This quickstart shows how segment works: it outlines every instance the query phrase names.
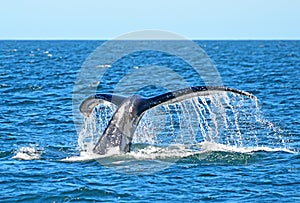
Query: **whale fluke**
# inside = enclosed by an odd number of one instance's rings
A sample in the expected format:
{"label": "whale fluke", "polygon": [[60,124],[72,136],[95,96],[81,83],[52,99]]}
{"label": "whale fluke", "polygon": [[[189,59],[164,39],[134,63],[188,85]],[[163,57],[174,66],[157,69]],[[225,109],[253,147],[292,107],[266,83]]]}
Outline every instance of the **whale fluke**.
{"label": "whale fluke", "polygon": [[93,95],[87,98],[81,103],[80,108],[80,112],[86,116],[88,116],[91,114],[95,107],[101,103],[107,103],[107,102],[115,104],[117,106],[119,106],[126,98],[121,96],[108,94],[95,94],[97,95]]}
{"label": "whale fluke", "polygon": [[257,98],[250,93],[232,88],[220,86],[193,86],[193,87],[177,90],[149,98],[145,98],[139,95],[134,95],[129,97],[107,94],[97,94],[89,97],[82,102],[80,106],[80,112],[85,116],[89,116],[97,105],[101,103],[110,102],[117,106],[117,108],[103,133],[103,134],[95,146],[92,152],[103,155],[107,153],[109,149],[113,149],[117,148],[118,153],[125,153],[130,151],[130,147],[133,136],[141,118],[146,111],[158,105],[169,104],[178,102],[195,97],[204,96],[221,92],[230,92],[246,96],[253,99]]}

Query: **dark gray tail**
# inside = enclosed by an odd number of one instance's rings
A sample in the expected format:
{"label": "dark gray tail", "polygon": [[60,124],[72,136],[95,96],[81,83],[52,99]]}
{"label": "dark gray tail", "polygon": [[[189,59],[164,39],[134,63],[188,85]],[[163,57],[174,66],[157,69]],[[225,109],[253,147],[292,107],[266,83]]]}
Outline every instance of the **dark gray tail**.
{"label": "dark gray tail", "polygon": [[[221,86],[195,86],[186,88],[163,94],[150,98],[143,98],[147,101],[144,104],[144,111],[158,105],[169,103],[174,103],[182,101],[190,98],[202,96],[206,96],[211,94],[215,94],[221,92],[230,92],[248,97],[254,99],[258,99],[253,94],[240,90],[232,88]],[[80,111],[83,115],[87,116],[91,114],[95,106],[101,103],[109,102],[117,106],[117,107],[121,105],[126,98],[126,97],[116,95],[108,94],[97,94],[89,97],[82,102],[80,106]]]}
{"label": "dark gray tail", "polygon": [[112,117],[102,136],[94,148],[94,152],[100,154],[106,154],[109,148],[119,147],[119,153],[125,153],[129,151],[133,135],[138,124],[145,111],[159,105],[175,103],[178,102],[195,97],[205,96],[222,92],[230,92],[248,97],[252,99],[256,99],[256,97],[250,93],[235,89],[221,86],[195,86],[193,87],[187,88],[163,94],[150,98],[143,98],[140,96],[136,95],[126,98],[125,97],[107,94],[98,94],[90,97],[83,101],[80,106],[80,110],[85,116],[89,116],[97,104],[108,102],[115,104],[117,108]]}

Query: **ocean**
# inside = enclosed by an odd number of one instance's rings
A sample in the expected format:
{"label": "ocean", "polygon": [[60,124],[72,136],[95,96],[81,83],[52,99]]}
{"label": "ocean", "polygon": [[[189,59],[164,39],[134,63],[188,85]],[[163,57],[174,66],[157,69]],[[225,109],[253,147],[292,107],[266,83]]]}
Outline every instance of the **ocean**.
{"label": "ocean", "polygon": [[[192,104],[197,103],[197,108],[189,103],[178,104],[151,111],[141,121],[130,153],[96,158],[89,152],[107,124],[114,108],[96,108],[95,120],[91,122],[81,116],[75,119],[74,108],[74,88],[78,81],[78,76],[86,62],[97,47],[103,45],[105,41],[41,41],[0,41],[0,124],[0,202],[300,202],[300,133],[299,129],[300,111],[300,41],[193,41],[204,50],[215,66],[222,81],[222,85],[249,92],[257,97],[257,102],[231,94],[222,94],[216,98],[192,100]],[[158,86],[162,84],[166,87],[175,80],[178,88],[177,80],[172,79],[162,67],[166,67],[180,75],[190,85],[204,85],[208,83],[195,76],[195,70],[191,68],[180,59],[165,53],[148,50],[132,53],[121,57],[113,64],[100,64],[96,70],[107,70],[101,80],[89,84],[99,93],[117,93],[116,89],[129,95],[133,92],[137,92],[144,96],[153,96],[167,90]],[[139,70],[139,75],[131,78],[125,76],[133,70]],[[84,125],[92,126],[93,129],[82,131]],[[140,88],[146,81],[153,82],[144,88]],[[218,114],[222,102],[227,105]],[[136,83],[140,83],[138,89],[134,88]]]}

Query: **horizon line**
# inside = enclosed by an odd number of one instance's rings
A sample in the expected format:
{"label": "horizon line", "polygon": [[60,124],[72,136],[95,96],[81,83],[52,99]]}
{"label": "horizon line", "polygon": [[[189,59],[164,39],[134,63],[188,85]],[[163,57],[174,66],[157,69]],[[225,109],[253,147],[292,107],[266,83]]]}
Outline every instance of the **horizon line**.
{"label": "horizon line", "polygon": [[[112,38],[105,38],[107,39],[101,38],[82,38],[78,37],[80,38],[0,38],[0,41],[104,41],[115,40]],[[190,40],[209,41],[274,41],[278,40],[278,41],[282,40],[289,41],[299,41],[300,39],[300,38],[186,38],[186,40]],[[129,39],[132,40],[175,40],[173,39]]]}

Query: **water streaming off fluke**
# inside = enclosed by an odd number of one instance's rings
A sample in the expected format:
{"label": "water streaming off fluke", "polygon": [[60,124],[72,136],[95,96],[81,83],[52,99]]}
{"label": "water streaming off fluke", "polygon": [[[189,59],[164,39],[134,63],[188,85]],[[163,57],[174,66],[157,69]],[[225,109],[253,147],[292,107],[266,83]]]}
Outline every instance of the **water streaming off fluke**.
{"label": "water streaming off fluke", "polygon": [[[206,96],[196,97],[172,104],[158,106],[147,111],[142,118],[137,128],[133,138],[133,149],[135,145],[140,147],[143,146],[152,146],[165,148],[170,146],[183,145],[185,150],[190,149],[195,149],[195,145],[208,142],[236,148],[249,147],[260,147],[265,146],[273,148],[284,148],[284,141],[281,135],[281,130],[274,127],[272,123],[263,118],[257,100],[233,93],[229,92],[221,92],[216,94]],[[114,112],[116,108],[113,104],[103,103],[97,106],[93,111],[92,116],[84,118],[84,126],[79,135],[78,142],[80,151],[87,152],[92,152],[93,148],[101,136]]]}

